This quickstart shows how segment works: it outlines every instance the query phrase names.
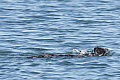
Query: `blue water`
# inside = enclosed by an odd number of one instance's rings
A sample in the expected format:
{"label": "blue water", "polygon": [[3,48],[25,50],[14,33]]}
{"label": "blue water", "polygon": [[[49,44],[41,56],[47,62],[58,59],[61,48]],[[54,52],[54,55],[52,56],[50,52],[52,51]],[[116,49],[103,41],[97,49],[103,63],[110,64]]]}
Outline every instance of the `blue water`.
{"label": "blue water", "polygon": [[[0,0],[0,80],[120,80],[120,41],[120,0]],[[111,56],[100,57],[78,58],[68,58],[63,59],[59,58],[55,59],[28,59],[25,57],[30,56],[37,55],[45,53],[56,53],[54,54],[61,53],[71,53],[73,49],[84,50],[92,49],[97,46],[105,47],[111,49],[114,54]]]}

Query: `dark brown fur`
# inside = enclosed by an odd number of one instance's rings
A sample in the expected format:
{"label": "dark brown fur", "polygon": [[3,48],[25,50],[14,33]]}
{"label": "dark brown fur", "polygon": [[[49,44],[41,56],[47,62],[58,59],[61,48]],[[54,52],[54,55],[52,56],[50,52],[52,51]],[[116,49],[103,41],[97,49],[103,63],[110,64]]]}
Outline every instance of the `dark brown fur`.
{"label": "dark brown fur", "polygon": [[108,51],[108,49],[100,48],[101,47],[98,47],[94,48],[94,53],[100,56],[103,56],[107,55]]}
{"label": "dark brown fur", "polygon": [[108,50],[108,49],[101,48],[99,47],[95,47],[94,49],[94,53],[92,54],[93,53],[86,54],[88,53],[84,54],[80,55],[81,54],[46,54],[35,56],[27,57],[30,58],[55,58],[62,57],[71,58],[78,57],[79,58],[84,57],[97,56],[105,56],[109,53]]}

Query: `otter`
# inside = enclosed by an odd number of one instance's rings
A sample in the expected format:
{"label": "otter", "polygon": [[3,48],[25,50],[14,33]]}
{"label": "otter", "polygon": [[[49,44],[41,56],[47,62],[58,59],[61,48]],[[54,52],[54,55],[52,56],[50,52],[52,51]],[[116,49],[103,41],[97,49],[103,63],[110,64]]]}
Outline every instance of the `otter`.
{"label": "otter", "polygon": [[106,56],[111,53],[110,52],[108,49],[99,47],[96,47],[92,50],[94,51],[90,53],[88,52],[83,51],[85,50],[80,50],[78,54],[40,54],[42,55],[27,57],[30,58],[54,58],[63,57],[72,58],[76,57],[80,58],[85,57],[98,56]]}

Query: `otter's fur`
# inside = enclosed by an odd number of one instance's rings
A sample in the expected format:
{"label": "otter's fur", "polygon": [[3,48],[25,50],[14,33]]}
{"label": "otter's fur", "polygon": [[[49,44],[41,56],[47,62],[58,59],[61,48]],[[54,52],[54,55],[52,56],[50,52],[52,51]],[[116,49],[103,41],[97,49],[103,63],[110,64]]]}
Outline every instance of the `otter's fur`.
{"label": "otter's fur", "polygon": [[[78,57],[79,58],[84,57],[97,56],[107,56],[109,54],[109,50],[105,48],[97,47],[95,47],[93,51],[95,52],[91,53],[84,52],[82,49],[79,54],[42,54],[42,55],[27,57],[30,58],[52,58],[65,57],[69,57],[67,58],[71,57],[70,58]],[[82,52],[82,53],[81,54],[81,52]]]}

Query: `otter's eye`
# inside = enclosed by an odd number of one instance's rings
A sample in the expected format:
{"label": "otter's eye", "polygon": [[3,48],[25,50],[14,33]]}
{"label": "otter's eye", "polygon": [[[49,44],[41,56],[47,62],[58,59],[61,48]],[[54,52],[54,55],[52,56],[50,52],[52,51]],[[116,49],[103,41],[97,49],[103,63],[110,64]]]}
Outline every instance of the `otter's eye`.
{"label": "otter's eye", "polygon": [[80,50],[80,52],[81,52],[81,51]]}

